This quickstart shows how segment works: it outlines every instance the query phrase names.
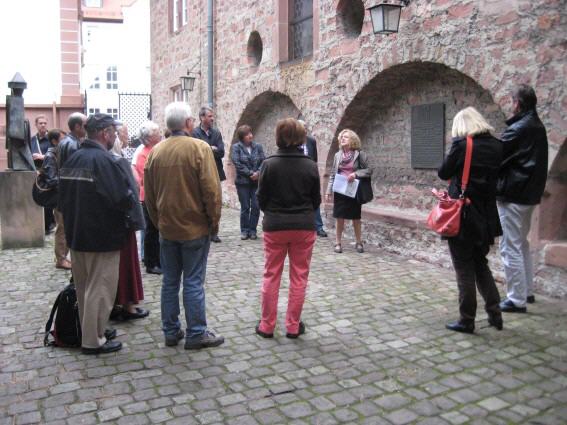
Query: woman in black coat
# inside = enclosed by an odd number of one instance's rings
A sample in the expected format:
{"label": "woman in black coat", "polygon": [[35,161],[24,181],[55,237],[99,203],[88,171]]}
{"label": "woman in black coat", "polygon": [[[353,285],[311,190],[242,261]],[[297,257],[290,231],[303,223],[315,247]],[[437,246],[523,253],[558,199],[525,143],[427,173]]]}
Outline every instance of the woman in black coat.
{"label": "woman in black coat", "polygon": [[261,166],[265,158],[265,154],[261,145],[253,141],[253,136],[251,128],[247,125],[242,125],[237,130],[238,142],[232,146],[231,154],[231,158],[236,170],[236,177],[235,184],[241,208],[240,219],[241,240],[253,239],[257,239],[257,225],[259,218],[260,212],[256,195]]}
{"label": "woman in black coat", "polygon": [[256,333],[265,338],[272,338],[276,324],[280,283],[286,255],[289,259],[289,289],[288,304],[285,323],[287,338],[296,338],[305,332],[305,325],[301,320],[310,267],[312,252],[316,238],[315,211],[320,207],[320,180],[317,165],[297,147],[305,143],[306,135],[305,128],[295,119],[289,118],[278,121],[276,131],[277,152],[265,160],[260,173],[258,192],[258,199],[260,207],[264,213],[263,224],[264,254],[265,262],[262,289],[262,304],[261,319],[256,328]]}
{"label": "woman in black coat", "polygon": [[465,193],[471,202],[464,210],[459,236],[448,238],[449,248],[456,274],[459,292],[459,305],[460,317],[458,321],[446,325],[447,329],[459,332],[474,333],[477,302],[475,285],[485,302],[485,309],[488,315],[488,323],[499,330],[503,328],[502,316],[499,306],[500,296],[486,258],[495,237],[502,235],[496,202],[496,184],[502,156],[502,144],[489,133],[494,130],[476,109],[469,107],[462,110],[454,117],[452,131],[453,141],[450,151],[437,173],[442,180],[450,180],[448,191],[451,198],[457,199],[461,194],[461,181],[463,173],[467,136],[472,136],[473,146],[469,182]]}

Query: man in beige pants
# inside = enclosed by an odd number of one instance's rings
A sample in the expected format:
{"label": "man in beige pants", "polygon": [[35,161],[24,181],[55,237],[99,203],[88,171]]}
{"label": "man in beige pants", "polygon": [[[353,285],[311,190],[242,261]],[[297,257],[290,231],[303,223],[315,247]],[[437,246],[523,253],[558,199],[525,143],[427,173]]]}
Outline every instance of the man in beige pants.
{"label": "man in beige pants", "polygon": [[82,333],[82,353],[87,354],[102,354],[120,350],[122,346],[121,342],[111,340],[117,333],[105,329],[116,296],[119,274],[120,249],[124,244],[127,233],[126,220],[126,213],[132,206],[135,198],[128,184],[128,177],[116,160],[108,151],[112,146],[116,136],[116,123],[111,116],[104,114],[96,114],[89,117],[86,124],[87,138],[73,155],[67,159],[60,171],[59,187],[60,207],[64,218],[65,236],[71,252],[72,270],[76,287]]}

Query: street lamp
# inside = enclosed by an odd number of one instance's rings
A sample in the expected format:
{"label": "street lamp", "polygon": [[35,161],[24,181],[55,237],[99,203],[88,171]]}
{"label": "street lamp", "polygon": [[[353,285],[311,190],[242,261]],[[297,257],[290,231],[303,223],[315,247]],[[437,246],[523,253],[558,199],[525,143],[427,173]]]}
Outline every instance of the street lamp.
{"label": "street lamp", "polygon": [[402,7],[407,6],[411,0],[400,0],[400,3],[395,4],[385,3],[379,3],[379,4],[369,8],[374,34],[389,34],[398,32],[401,11]]}
{"label": "street lamp", "polygon": [[195,80],[195,76],[191,75],[188,74],[188,75],[180,77],[181,83],[181,87],[184,92],[189,92],[193,91],[194,87]]}

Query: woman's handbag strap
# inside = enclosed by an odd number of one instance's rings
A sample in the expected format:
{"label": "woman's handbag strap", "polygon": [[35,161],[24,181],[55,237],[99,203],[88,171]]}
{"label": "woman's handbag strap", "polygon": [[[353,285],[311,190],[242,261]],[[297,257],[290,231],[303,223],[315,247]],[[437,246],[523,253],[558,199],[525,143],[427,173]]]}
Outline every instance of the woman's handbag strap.
{"label": "woman's handbag strap", "polygon": [[466,149],[464,166],[462,179],[461,186],[461,192],[464,196],[468,183],[470,174],[471,158],[472,160],[473,141],[472,136],[468,135],[466,139]]}

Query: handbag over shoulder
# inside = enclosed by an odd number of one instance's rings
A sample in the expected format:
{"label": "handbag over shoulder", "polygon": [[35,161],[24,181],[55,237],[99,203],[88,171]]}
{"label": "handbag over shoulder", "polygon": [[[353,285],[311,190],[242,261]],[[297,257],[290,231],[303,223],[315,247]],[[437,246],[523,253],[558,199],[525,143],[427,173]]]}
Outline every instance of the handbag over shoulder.
{"label": "handbag over shoulder", "polygon": [[446,190],[440,191],[433,189],[432,191],[438,202],[431,211],[427,219],[427,226],[432,230],[442,236],[449,237],[454,237],[459,234],[461,227],[462,215],[464,206],[470,204],[470,200],[465,195],[469,179],[473,145],[472,136],[467,136],[466,141],[466,149],[462,180],[461,185],[461,196],[457,199],[451,198]]}

